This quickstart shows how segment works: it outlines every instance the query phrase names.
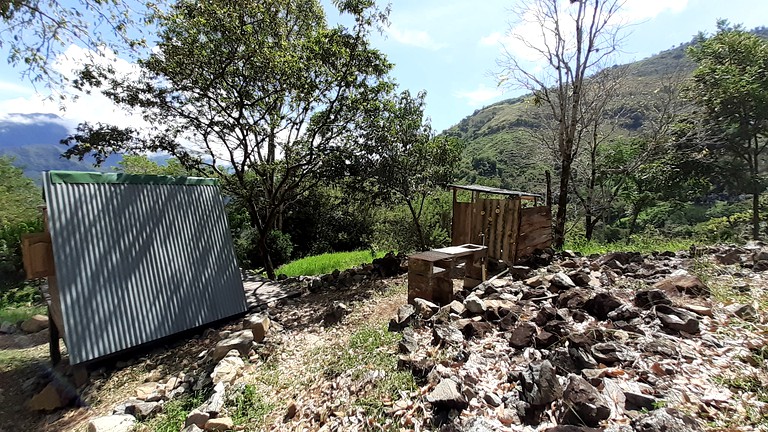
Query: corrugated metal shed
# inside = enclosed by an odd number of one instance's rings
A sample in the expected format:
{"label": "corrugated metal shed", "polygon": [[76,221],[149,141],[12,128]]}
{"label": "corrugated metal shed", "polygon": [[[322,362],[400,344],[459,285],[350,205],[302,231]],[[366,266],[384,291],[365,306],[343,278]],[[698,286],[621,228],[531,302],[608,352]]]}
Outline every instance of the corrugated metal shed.
{"label": "corrugated metal shed", "polygon": [[66,341],[71,364],[81,363],[243,312],[246,308],[245,295],[217,182],[213,179],[61,172],[53,171],[44,174],[44,189],[48,206],[49,222]]}

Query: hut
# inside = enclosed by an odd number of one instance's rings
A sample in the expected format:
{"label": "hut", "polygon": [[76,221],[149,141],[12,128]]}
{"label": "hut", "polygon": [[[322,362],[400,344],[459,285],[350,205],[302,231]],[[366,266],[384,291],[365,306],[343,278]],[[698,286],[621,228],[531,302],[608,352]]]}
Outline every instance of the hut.
{"label": "hut", "polygon": [[58,360],[58,335],[63,337],[68,351],[70,364],[83,363],[148,343],[171,335],[245,312],[246,300],[217,180],[207,178],[50,171],[43,175],[43,186],[47,208],[47,232],[30,235],[22,239],[25,267],[28,277],[47,277],[53,362]]}

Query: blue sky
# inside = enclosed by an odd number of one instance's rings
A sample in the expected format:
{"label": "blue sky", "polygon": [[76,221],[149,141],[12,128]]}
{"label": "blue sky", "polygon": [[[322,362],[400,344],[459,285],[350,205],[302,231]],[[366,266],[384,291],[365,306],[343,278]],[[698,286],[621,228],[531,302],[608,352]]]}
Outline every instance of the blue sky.
{"label": "blue sky", "polygon": [[[390,26],[383,35],[374,35],[372,43],[385,53],[395,65],[392,74],[402,88],[415,92],[427,90],[427,113],[431,118],[434,129],[440,131],[454,124],[477,109],[500,100],[517,96],[520,92],[506,91],[497,87],[493,73],[497,71],[496,61],[500,54],[500,48],[515,17],[510,10],[516,2],[508,0],[391,0]],[[699,31],[713,32],[717,18],[724,18],[749,28],[768,24],[768,0],[626,0],[625,18],[632,23],[618,63],[641,59],[689,40]],[[3,63],[0,67],[0,119],[11,113],[46,112],[60,114],[71,127],[84,120],[109,122],[124,125],[138,121],[111,106],[109,102],[97,96],[85,96],[74,102],[68,103],[66,112],[59,111],[58,103],[46,100],[27,83],[21,80],[19,71]],[[83,54],[77,46],[66,50],[71,59]],[[68,59],[61,59],[62,68],[71,63]]]}

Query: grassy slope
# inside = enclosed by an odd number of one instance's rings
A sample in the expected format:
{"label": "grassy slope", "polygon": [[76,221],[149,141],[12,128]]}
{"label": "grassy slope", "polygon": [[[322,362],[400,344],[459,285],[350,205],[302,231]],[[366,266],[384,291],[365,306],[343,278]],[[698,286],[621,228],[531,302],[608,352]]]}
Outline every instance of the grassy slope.
{"label": "grassy slope", "polygon": [[363,263],[369,263],[375,258],[385,255],[379,251],[374,257],[370,251],[356,251],[354,252],[347,252],[329,253],[303,258],[284,265],[277,269],[276,274],[284,274],[289,277],[317,275],[330,273],[337,269],[341,271],[357,266]]}

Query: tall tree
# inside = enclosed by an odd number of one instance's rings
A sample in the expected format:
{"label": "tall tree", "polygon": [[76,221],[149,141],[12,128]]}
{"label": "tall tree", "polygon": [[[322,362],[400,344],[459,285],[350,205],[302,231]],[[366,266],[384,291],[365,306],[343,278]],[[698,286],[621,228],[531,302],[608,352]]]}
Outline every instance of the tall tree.
{"label": "tall tree", "polygon": [[143,18],[150,9],[158,7],[164,0],[149,2],[138,0],[78,0],[74,1],[54,0],[0,0],[0,47],[8,50],[8,63],[20,67],[22,76],[34,83],[40,83],[51,89],[60,86],[65,78],[53,65],[58,55],[63,53],[71,43],[88,49],[94,56],[103,55],[105,46],[114,51],[134,48],[143,45],[143,41],[135,37],[143,28]]}
{"label": "tall tree", "polygon": [[746,31],[740,26],[732,26],[726,21],[720,20],[716,34],[709,38],[703,38],[695,45],[688,49],[688,54],[698,64],[686,93],[688,97],[703,110],[704,130],[714,144],[713,149],[720,152],[741,167],[747,176],[741,190],[752,195],[752,237],[757,239],[759,235],[759,197],[766,185],[761,168],[761,163],[768,141],[768,41]]}
{"label": "tall tree", "polygon": [[405,204],[409,210],[421,250],[427,249],[429,245],[421,221],[426,199],[444,185],[452,180],[455,169],[460,159],[462,149],[461,142],[455,137],[435,136],[428,119],[424,115],[426,92],[421,92],[414,97],[407,90],[386,99],[379,115],[363,120],[361,126],[363,147],[369,159],[363,164],[372,168],[365,176],[372,180],[377,194],[391,201]]}
{"label": "tall tree", "polygon": [[522,19],[521,28],[538,31],[536,35],[519,33],[512,28],[511,35],[521,46],[533,53],[547,65],[541,69],[508,50],[498,62],[501,69],[500,84],[533,92],[535,103],[545,108],[555,125],[552,142],[559,165],[559,183],[553,245],[561,248],[565,238],[565,230],[572,166],[580,148],[581,131],[584,127],[584,95],[588,77],[599,70],[619,47],[622,37],[622,25],[618,13],[623,2],[619,0],[527,0],[516,13]]}
{"label": "tall tree", "polygon": [[82,72],[80,85],[105,86],[104,94],[127,109],[138,109],[153,128],[141,134],[104,125],[81,125],[78,132],[66,141],[73,145],[66,153],[71,156],[95,153],[101,157],[115,151],[165,151],[177,159],[186,169],[218,174],[224,191],[246,207],[251,225],[259,233],[259,248],[268,276],[274,277],[266,235],[276,227],[283,207],[306,192],[342,163],[351,141],[340,139],[351,131],[356,120],[378,106],[375,102],[393,87],[386,77],[391,66],[382,53],[370,47],[367,36],[387,17],[369,0],[335,0],[341,13],[350,14],[355,23],[350,27],[328,27],[319,0],[250,0],[234,2],[227,0],[180,0],[166,13],[159,12],[155,18],[160,31],[156,51],[139,62],[140,76],[118,76],[108,70],[89,67]]}

